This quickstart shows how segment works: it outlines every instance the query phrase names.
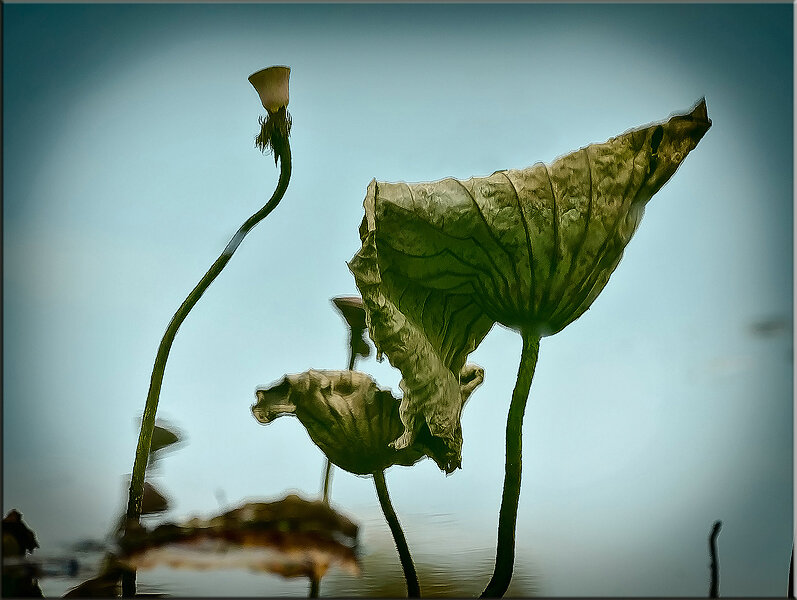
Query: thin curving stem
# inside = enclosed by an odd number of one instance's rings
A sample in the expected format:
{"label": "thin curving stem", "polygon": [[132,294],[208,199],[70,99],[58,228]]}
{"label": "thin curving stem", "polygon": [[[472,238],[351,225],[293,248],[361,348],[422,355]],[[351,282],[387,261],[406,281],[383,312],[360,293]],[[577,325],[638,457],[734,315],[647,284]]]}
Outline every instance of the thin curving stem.
{"label": "thin curving stem", "polygon": [[719,598],[719,578],[717,552],[717,538],[720,532],[722,522],[718,520],[713,525],[709,538],[709,549],[711,562],[710,565],[710,572],[711,574],[709,596],[711,598]]}
{"label": "thin curving stem", "polygon": [[374,482],[381,507],[394,539],[407,584],[408,598],[420,598],[420,589],[417,575],[406,540],[397,516],[390,500],[383,471],[378,471],[373,474]]}
{"label": "thin curving stem", "polygon": [[[150,450],[160,392],[168,356],[178,329],[189,313],[210,285],[221,272],[249,231],[272,212],[277,206],[287,190],[291,173],[291,151],[286,137],[277,154],[281,163],[280,175],[276,189],[267,203],[244,222],[228,243],[223,251],[178,309],[172,318],[160,343],[154,365],[143,417],[133,468],[126,515],[128,521],[139,522],[143,495],[143,487],[148,456]],[[123,580],[123,596],[135,594],[128,577],[125,585]]]}
{"label": "thin curving stem", "polygon": [[515,534],[517,513],[521,484],[522,446],[522,425],[525,408],[539,353],[539,335],[523,333],[523,346],[516,384],[514,389],[508,414],[506,430],[506,452],[505,475],[499,519],[495,566],[493,576],[480,597],[502,597],[507,590],[512,577],[515,553]]}

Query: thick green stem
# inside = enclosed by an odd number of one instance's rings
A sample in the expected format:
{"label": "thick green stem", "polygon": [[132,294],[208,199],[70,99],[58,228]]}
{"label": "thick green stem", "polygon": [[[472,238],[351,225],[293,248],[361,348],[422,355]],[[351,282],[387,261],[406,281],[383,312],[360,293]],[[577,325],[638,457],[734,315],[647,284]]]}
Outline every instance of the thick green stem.
{"label": "thick green stem", "polygon": [[523,346],[518,374],[508,414],[506,430],[506,459],[502,501],[499,516],[498,534],[495,566],[493,575],[481,597],[502,597],[506,592],[512,577],[515,553],[515,532],[521,484],[522,450],[522,425],[525,408],[538,357],[540,338],[536,335],[523,333]]}
{"label": "thick green stem", "polygon": [[[140,518],[146,467],[150,450],[160,392],[168,356],[174,339],[181,324],[209,286],[221,272],[249,231],[275,209],[287,189],[291,173],[291,155],[287,139],[279,154],[281,165],[279,181],[273,195],[263,207],[247,219],[231,239],[224,250],[178,309],[172,318],[161,341],[157,352],[144,412],[133,468],[126,515],[128,520],[138,522]],[[123,589],[123,595],[128,595],[131,591],[128,584],[127,589]]]}
{"label": "thick green stem", "polygon": [[373,473],[374,482],[381,507],[394,539],[404,573],[407,584],[408,598],[420,598],[420,589],[417,575],[403,531],[390,500],[383,471]]}

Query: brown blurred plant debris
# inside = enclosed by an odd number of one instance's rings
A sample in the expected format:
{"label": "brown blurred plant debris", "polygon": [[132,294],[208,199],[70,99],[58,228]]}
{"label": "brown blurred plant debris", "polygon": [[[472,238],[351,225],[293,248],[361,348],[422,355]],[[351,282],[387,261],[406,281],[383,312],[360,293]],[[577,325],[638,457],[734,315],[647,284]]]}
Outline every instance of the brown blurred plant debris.
{"label": "brown blurred plant debris", "polygon": [[43,596],[36,577],[36,565],[27,563],[26,556],[34,551],[39,545],[34,532],[23,522],[21,513],[14,508],[2,519],[2,555],[3,559],[2,578],[2,597],[39,597]]}
{"label": "brown blurred plant debris", "polygon": [[23,556],[27,553],[32,553],[39,545],[34,532],[22,521],[22,514],[15,509],[11,509],[2,522],[3,538],[3,556]]}
{"label": "brown blurred plant debris", "polygon": [[336,565],[355,576],[360,574],[357,553],[358,525],[320,501],[308,501],[296,495],[290,495],[273,502],[250,502],[208,519],[194,518],[182,523],[165,522],[151,530],[139,525],[130,527],[126,535],[120,542],[121,552],[118,559],[130,569],[146,569],[161,566],[202,570],[220,568],[246,568],[253,571],[269,572],[288,577],[323,577],[331,565]]}

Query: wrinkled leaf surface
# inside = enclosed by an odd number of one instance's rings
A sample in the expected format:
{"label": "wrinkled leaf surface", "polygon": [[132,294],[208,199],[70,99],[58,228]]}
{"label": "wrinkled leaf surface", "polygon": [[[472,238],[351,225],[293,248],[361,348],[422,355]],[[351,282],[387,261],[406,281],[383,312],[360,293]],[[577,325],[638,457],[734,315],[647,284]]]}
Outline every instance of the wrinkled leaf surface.
{"label": "wrinkled leaf surface", "polygon": [[396,449],[407,448],[424,426],[446,446],[449,459],[442,467],[449,472],[459,466],[460,452],[458,378],[466,359],[496,322],[534,336],[554,335],[585,312],[604,287],[640,221],[647,201],[670,177],[710,127],[704,100],[689,113],[671,117],[668,121],[631,130],[605,142],[588,145],[549,164],[538,163],[526,169],[498,171],[489,176],[462,181],[451,178],[429,183],[370,183],[364,203],[365,215],[360,228],[362,247],[348,264],[364,301],[370,335],[376,346],[403,373],[400,415],[406,430],[396,440]]}
{"label": "wrinkled leaf surface", "polygon": [[[355,371],[309,371],[296,375],[287,375],[275,384],[256,391],[257,403],[252,406],[252,413],[259,422],[266,424],[285,414],[293,414],[301,421],[313,441],[335,465],[355,474],[372,474],[393,465],[411,465],[428,455],[440,464],[446,462],[445,447],[426,431],[422,431],[412,444],[397,450],[391,443],[405,431],[399,411],[400,403],[389,390],[381,390],[369,375]],[[483,369],[469,363],[462,370],[462,386],[456,391],[460,409],[472,392],[483,380]]]}

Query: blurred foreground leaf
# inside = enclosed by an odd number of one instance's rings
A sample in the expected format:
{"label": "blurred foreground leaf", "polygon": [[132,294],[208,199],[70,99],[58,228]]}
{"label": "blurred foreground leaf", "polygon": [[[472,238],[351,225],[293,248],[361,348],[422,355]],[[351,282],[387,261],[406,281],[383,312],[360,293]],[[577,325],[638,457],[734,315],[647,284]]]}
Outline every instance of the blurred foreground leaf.
{"label": "blurred foreground leaf", "polygon": [[236,568],[275,573],[287,577],[322,577],[333,564],[353,574],[360,574],[357,559],[358,525],[320,501],[307,501],[295,495],[288,495],[284,499],[273,502],[251,502],[208,519],[194,518],[184,523],[164,523],[149,531],[144,526],[131,527],[120,543],[122,551],[118,558],[127,568],[146,569],[162,566],[191,569]]}
{"label": "blurred foreground leaf", "polygon": [[32,553],[39,545],[34,532],[23,522],[21,513],[15,509],[11,509],[2,522],[3,540],[3,556],[23,556],[27,553]]}
{"label": "blurred foreground leaf", "polygon": [[13,508],[2,520],[2,556],[3,560],[2,573],[2,597],[43,597],[36,578],[37,568],[34,564],[28,564],[25,557],[39,547],[34,531],[23,522],[21,513]]}

